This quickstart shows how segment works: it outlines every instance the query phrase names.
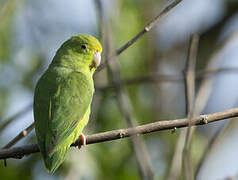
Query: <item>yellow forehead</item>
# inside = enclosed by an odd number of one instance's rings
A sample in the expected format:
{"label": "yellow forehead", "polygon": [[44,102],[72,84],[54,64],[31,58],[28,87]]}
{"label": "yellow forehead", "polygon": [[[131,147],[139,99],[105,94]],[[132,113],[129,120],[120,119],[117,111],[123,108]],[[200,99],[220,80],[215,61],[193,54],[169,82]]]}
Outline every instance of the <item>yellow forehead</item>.
{"label": "yellow forehead", "polygon": [[81,43],[88,44],[86,45],[90,47],[90,49],[94,49],[101,53],[102,51],[102,47],[99,41],[94,37],[90,35],[80,34],[78,35],[76,35],[72,37],[72,39],[80,42]]}

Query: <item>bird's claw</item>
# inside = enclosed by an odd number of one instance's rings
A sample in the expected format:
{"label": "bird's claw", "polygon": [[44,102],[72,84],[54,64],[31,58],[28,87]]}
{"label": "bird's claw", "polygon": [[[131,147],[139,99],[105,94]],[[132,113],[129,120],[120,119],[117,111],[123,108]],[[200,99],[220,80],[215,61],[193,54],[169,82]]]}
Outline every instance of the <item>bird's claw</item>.
{"label": "bird's claw", "polygon": [[86,145],[86,136],[82,133],[81,135],[80,133],[79,139],[80,139],[82,143],[78,145],[78,149],[79,149],[83,146],[84,148]]}

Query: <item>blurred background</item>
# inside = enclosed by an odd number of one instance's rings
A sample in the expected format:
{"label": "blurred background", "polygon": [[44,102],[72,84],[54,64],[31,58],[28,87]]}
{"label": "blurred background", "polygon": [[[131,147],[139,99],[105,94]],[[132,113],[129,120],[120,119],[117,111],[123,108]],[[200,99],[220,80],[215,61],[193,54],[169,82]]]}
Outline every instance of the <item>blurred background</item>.
{"label": "blurred background", "polygon": [[[130,122],[126,121],[125,114],[129,113],[133,125],[149,123],[161,120],[171,120],[186,117],[184,78],[184,72],[190,38],[192,33],[199,33],[199,39],[196,70],[196,92],[199,92],[204,80],[210,79],[204,92],[198,102],[205,102],[196,113],[200,114],[217,112],[238,106],[238,0],[184,0],[173,9],[151,30],[125,51],[106,68],[94,75],[96,90],[92,106],[92,112],[90,121],[84,133],[89,134],[127,127]],[[62,43],[75,34],[83,33],[95,36],[102,42],[104,49],[102,61],[104,61],[135,35],[165,7],[171,2],[163,0],[88,0],[46,1],[36,0],[32,1],[0,0],[0,146],[4,146],[21,131],[33,122],[32,104],[35,84],[50,63],[56,51]],[[6,168],[0,161],[0,169],[1,179],[33,179],[37,180],[46,179],[52,180],[57,179],[131,179],[186,179],[182,162],[182,151],[184,144],[184,129],[178,129],[173,133],[169,131],[162,131],[140,136],[140,142],[134,143],[129,139],[125,139],[102,143],[93,144],[81,149],[71,148],[63,165],[52,175],[46,173],[39,152],[20,159],[8,159]],[[191,166],[194,172],[195,179],[206,180],[238,179],[238,125],[237,120],[233,119],[214,123],[197,128],[193,135],[191,153]],[[36,143],[34,130],[26,137],[18,142],[16,146]],[[146,169],[150,172],[148,176],[144,176],[138,157],[144,157],[148,166]],[[122,83],[120,92],[114,89],[115,79]],[[134,148],[143,149],[142,154],[137,152]]]}

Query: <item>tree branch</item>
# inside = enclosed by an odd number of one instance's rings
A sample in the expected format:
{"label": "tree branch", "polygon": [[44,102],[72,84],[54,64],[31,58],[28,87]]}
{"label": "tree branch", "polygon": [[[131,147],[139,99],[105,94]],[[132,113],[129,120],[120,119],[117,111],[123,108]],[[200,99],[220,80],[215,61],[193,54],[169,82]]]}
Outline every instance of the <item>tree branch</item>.
{"label": "tree branch", "polygon": [[32,110],[33,105],[32,103],[28,105],[21,110],[15,114],[11,116],[11,117],[6,120],[4,120],[4,121],[0,126],[0,133],[12,122],[16,119],[21,117],[31,110]]}
{"label": "tree branch", "polygon": [[[196,61],[198,46],[199,40],[199,36],[195,34],[191,36],[187,58],[187,60],[185,70],[185,87],[186,107],[186,112],[188,120],[191,122],[191,120],[194,115],[194,108],[195,88],[195,73]],[[188,180],[192,180],[194,175],[193,176],[193,171],[191,159],[191,151],[192,133],[191,126],[189,122],[188,130],[187,128],[186,131],[186,135],[184,147],[184,162],[185,178]]]}
{"label": "tree branch", "polygon": [[22,131],[14,138],[7,144],[2,148],[5,149],[12,147],[14,145],[23,138],[31,132],[34,128],[34,123],[33,123],[30,125]]}
{"label": "tree branch", "polygon": [[[33,123],[30,125],[22,131],[14,138],[8,143],[3,147],[3,149],[7,149],[11,147],[17,143],[19,141],[30,133],[34,128],[34,123]],[[5,160],[4,158],[4,164],[6,168],[7,165],[6,158]]]}
{"label": "tree branch", "polygon": [[[143,75],[138,77],[134,77],[126,79],[122,79],[120,82],[120,85],[123,86],[136,84],[141,83],[154,83],[173,82],[178,83],[183,82],[184,78],[182,75],[182,73],[177,75],[166,75],[155,73],[151,73],[149,74]],[[238,68],[234,67],[229,67],[227,68],[221,68],[210,70],[197,70],[196,73],[196,80],[200,80],[202,79],[209,78],[214,75],[216,75],[219,73],[238,73]],[[96,91],[104,91],[109,89],[113,89],[115,87],[111,84],[106,85],[96,86]]]}
{"label": "tree branch", "polygon": [[[129,137],[135,135],[152,133],[153,132],[171,129],[178,128],[187,127],[189,124],[189,120],[185,118],[185,119],[168,120],[162,121],[158,121],[156,122],[125,129],[121,129],[109,131],[101,133],[90,135],[87,136],[87,144],[91,144],[114,140]],[[192,118],[191,123],[192,126],[198,125],[202,125],[229,118],[238,117],[238,108],[234,108],[232,109],[231,109],[215,113],[204,115],[199,116]],[[23,156],[38,152],[39,152],[39,147],[35,144],[31,144],[33,145],[29,145],[13,148],[0,150],[0,159],[15,158],[22,158]],[[72,146],[77,146],[81,144],[82,144],[81,140],[78,141],[72,144]]]}
{"label": "tree branch", "polygon": [[113,56],[108,58],[105,62],[99,66],[94,74],[98,73],[99,72],[107,66],[110,61],[114,59],[114,57],[118,56],[124,51],[132,45],[141,37],[146,33],[150,31],[161,19],[163,17],[168,14],[168,12],[182,1],[183,0],[177,0],[170,4],[166,7],[155,17],[149,23],[137,34],[130,40],[125,44],[117,50]]}

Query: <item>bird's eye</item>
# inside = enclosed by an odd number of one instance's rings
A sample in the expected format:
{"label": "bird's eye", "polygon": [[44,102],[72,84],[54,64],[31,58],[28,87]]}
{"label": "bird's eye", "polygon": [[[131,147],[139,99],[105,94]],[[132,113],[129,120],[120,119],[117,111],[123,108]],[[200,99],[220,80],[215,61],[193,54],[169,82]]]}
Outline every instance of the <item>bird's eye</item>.
{"label": "bird's eye", "polygon": [[84,51],[85,50],[87,49],[87,46],[84,44],[82,44],[81,47]]}

